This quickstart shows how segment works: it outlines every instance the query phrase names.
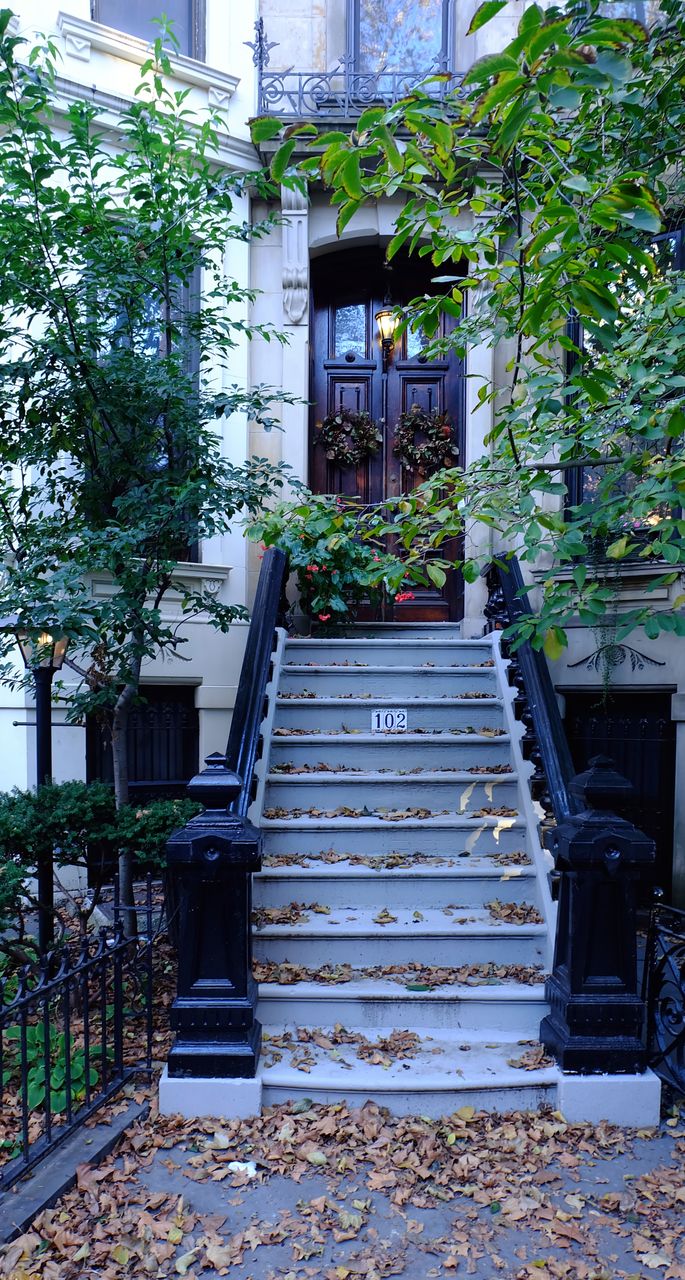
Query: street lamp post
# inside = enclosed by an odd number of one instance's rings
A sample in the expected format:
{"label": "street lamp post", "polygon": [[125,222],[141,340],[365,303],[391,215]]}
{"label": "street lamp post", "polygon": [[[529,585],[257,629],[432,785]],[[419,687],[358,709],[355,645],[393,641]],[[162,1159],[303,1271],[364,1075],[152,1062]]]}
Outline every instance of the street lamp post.
{"label": "street lamp post", "polygon": [[[26,668],[32,672],[35,694],[36,738],[36,789],[52,780],[52,749],[51,692],[54,673],[62,668],[68,645],[68,637],[48,627],[31,629],[22,624],[18,617],[0,619],[0,632],[12,633],[15,637]],[[41,951],[46,951],[54,940],[54,889],[53,858],[51,850],[40,852],[37,863],[39,944]]]}

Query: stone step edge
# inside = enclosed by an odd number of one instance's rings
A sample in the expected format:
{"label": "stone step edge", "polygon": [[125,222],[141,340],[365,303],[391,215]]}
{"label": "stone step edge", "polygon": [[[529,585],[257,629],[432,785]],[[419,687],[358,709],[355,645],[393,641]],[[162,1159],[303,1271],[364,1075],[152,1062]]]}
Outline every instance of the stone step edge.
{"label": "stone step edge", "polygon": [[489,1003],[500,1002],[505,998],[507,1004],[539,1003],[547,1010],[545,995],[545,976],[542,972],[539,984],[527,984],[504,980],[497,984],[443,984],[424,991],[412,991],[400,983],[388,980],[360,978],[346,983],[319,983],[308,981],[286,984],[259,982],[258,987],[259,999],[295,1000],[299,998],[323,1003],[332,998],[350,1002],[367,1001],[414,1003],[424,1001],[434,1004]]}
{"label": "stone step edge", "polygon": [[510,784],[517,781],[516,771],[500,772],[483,772],[473,773],[467,770],[433,770],[427,769],[420,772],[364,771],[328,770],[294,773],[277,771],[268,773],[265,780],[270,784],[294,783],[300,785],[305,783],[324,784],[360,783],[364,784],[405,783],[429,783],[480,782],[484,783],[499,782]]}
{"label": "stone step edge", "polygon": [[495,666],[484,666],[480,664],[431,665],[369,664],[358,665],[350,664],[311,663],[303,664],[284,662],[280,672],[319,675],[340,674],[362,676],[373,674],[434,675],[458,675],[462,673],[473,675],[487,675],[495,682],[496,674]]}
{"label": "stone step edge", "polygon": [[536,868],[531,864],[512,864],[508,867],[483,867],[470,864],[467,857],[445,866],[382,868],[377,870],[372,867],[326,863],[320,866],[306,867],[297,864],[272,867],[264,867],[253,875],[253,880],[265,882],[287,880],[317,880],[329,884],[333,881],[361,881],[379,885],[386,876],[389,882],[401,880],[420,880],[429,881],[452,880],[456,883],[465,880],[484,880],[496,883],[518,880],[537,881]]}
{"label": "stone step edge", "polygon": [[[468,1092],[516,1088],[538,1088],[543,1085],[556,1089],[559,1078],[558,1067],[532,1069],[493,1067],[492,1072],[476,1071],[457,1075],[454,1067],[443,1072],[427,1072],[422,1062],[420,1072],[412,1070],[401,1076],[393,1076],[379,1067],[368,1067],[364,1064],[336,1075],[329,1074],[318,1063],[306,1074],[279,1062],[271,1066],[260,1065],[258,1073],[267,1087],[290,1088],[309,1096],[316,1090],[333,1092],[343,1097],[349,1094],[363,1094],[371,1098],[386,1094],[400,1093],[420,1096],[437,1093],[452,1093],[457,1095]],[[415,1059],[406,1059],[406,1065],[412,1069],[415,1065]]]}
{"label": "stone step edge", "polygon": [[481,830],[500,826],[502,830],[526,830],[526,823],[521,814],[512,817],[490,815],[479,817],[454,812],[444,815],[435,815],[428,818],[410,818],[392,821],[369,817],[350,818],[344,817],[321,819],[312,817],[284,819],[269,819],[262,816],[259,826],[265,831],[293,831],[332,830],[337,832],[345,830],[353,831],[366,830],[377,832],[394,829],[403,830],[466,830],[473,833],[481,823]]}
{"label": "stone step edge", "polygon": [[[415,925],[374,924],[372,919],[359,919],[357,928],[350,927],[353,922],[344,922],[331,926],[317,925],[315,920],[308,919],[290,924],[266,924],[252,927],[253,938],[260,941],[270,940],[279,941],[304,939],[320,941],[325,939],[337,942],[342,938],[375,942],[381,939],[406,941],[410,938],[423,941],[433,939],[443,941],[450,938],[456,942],[468,938],[476,939],[489,938],[493,940],[532,939],[545,937],[548,931],[546,924],[509,924],[494,920],[490,923],[484,920],[460,925],[452,922],[451,927],[419,927],[425,922],[419,922]],[[465,907],[458,909],[467,912],[477,909]]]}
{"label": "stone step edge", "polygon": [[[276,699],[277,706],[287,706],[295,703],[310,704],[318,706],[373,706],[377,705],[397,707],[398,697],[384,697],[379,695],[347,697],[323,696],[308,697],[299,695],[290,697],[285,697],[279,694]],[[489,707],[502,706],[502,699],[496,696],[486,696],[478,699],[455,696],[438,697],[402,696],[402,702],[417,708],[421,706],[449,707],[457,705],[471,707],[478,705]]]}
{"label": "stone step edge", "polygon": [[509,744],[511,740],[509,733],[496,734],[462,733],[447,731],[438,731],[422,734],[407,732],[356,733],[348,730],[328,734],[318,731],[283,734],[272,734],[271,741],[273,747],[283,743],[296,744],[300,741],[307,744],[344,745],[394,745],[398,744],[425,745],[438,744],[442,747],[448,743],[452,746],[461,744],[484,746],[491,744]]}
{"label": "stone step edge", "polygon": [[349,647],[369,647],[377,644],[381,646],[406,647],[414,646],[418,643],[427,647],[434,645],[442,647],[446,645],[458,648],[493,648],[491,637],[473,638],[464,638],[456,634],[447,634],[433,638],[424,637],[420,641],[410,636],[403,637],[387,635],[372,636],[286,637],[285,648],[303,648],[317,645],[323,648],[330,647],[342,648]]}

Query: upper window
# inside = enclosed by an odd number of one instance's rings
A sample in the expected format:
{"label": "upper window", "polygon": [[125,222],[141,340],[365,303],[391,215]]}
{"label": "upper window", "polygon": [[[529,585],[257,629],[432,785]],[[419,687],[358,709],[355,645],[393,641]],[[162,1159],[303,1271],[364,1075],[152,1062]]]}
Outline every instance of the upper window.
{"label": "upper window", "polygon": [[364,73],[394,72],[419,78],[445,64],[448,50],[448,0],[356,0],[354,7],[354,42],[355,64],[358,71]]}
{"label": "upper window", "polygon": [[[650,247],[658,268],[664,272],[670,270],[685,271],[685,230],[681,227],[665,231],[653,237]],[[596,502],[601,482],[606,478],[604,468],[588,466],[567,473],[568,505]],[[600,349],[590,334],[585,333],[579,320],[576,316],[567,326],[567,332],[577,346],[587,353],[597,353]],[[634,477],[625,474],[615,491],[620,494],[630,493],[635,486]],[[576,357],[567,352],[566,369],[568,374],[572,373],[576,363]],[[661,442],[655,439],[650,446],[657,453]],[[662,513],[658,507],[654,513],[656,518]],[[626,439],[626,449],[630,449],[630,442]],[[652,523],[648,518],[646,524]]]}
{"label": "upper window", "polygon": [[123,32],[152,42],[160,35],[160,29],[154,20],[159,18],[163,10],[173,24],[173,32],[179,44],[180,53],[204,60],[205,0],[165,0],[164,4],[157,0],[102,0],[91,0],[91,15],[92,19]]}

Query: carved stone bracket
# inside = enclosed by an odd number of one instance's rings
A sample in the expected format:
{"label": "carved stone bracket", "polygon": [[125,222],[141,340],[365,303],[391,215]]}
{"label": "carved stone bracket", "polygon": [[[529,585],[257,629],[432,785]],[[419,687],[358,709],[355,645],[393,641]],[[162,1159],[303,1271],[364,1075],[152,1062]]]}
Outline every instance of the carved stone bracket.
{"label": "carved stone bracket", "polygon": [[308,220],[307,197],[299,191],[281,187],[281,204],[283,216],[282,233],[282,280],[284,317],[286,322],[296,325],[306,323],[309,289]]}

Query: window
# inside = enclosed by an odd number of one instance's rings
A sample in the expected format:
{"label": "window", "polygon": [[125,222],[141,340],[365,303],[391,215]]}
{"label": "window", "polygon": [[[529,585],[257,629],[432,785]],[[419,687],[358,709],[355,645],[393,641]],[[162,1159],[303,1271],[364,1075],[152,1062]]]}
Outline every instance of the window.
{"label": "window", "polygon": [[159,28],[154,21],[164,11],[173,23],[173,31],[178,41],[181,53],[202,60],[205,56],[205,0],[165,0],[164,4],[157,0],[114,0],[91,0],[91,18],[115,29],[151,42],[159,36]]}
{"label": "window", "polygon": [[351,16],[351,27],[356,70],[361,73],[395,72],[419,79],[447,63],[449,43],[449,0],[355,0]]}
{"label": "window", "polygon": [[[141,686],[141,702],[131,709],[127,732],[129,767],[129,783],[132,803],[164,798],[185,798],[187,781],[197,772],[199,753],[199,717],[195,705],[195,687],[169,684]],[[86,768],[88,781],[98,780],[113,783],[113,770],[110,735],[106,725],[97,715],[89,715],[86,722]]]}
{"label": "window", "polygon": [[[685,271],[685,228],[676,228],[655,235],[650,247],[658,267],[665,272],[670,270]],[[598,487],[606,475],[602,468],[584,467],[567,473],[566,481],[568,490],[567,506],[575,506],[596,501]],[[590,351],[598,349],[590,336],[586,335],[577,317],[567,324],[567,332],[574,343],[584,351]],[[624,494],[631,492],[635,482],[631,476],[623,476],[620,492]],[[569,352],[566,363],[567,376],[572,373],[576,360],[573,354]],[[655,508],[654,517],[663,515],[663,509]],[[654,440],[653,448],[656,453],[660,443]],[[645,525],[649,526],[650,520]]]}

